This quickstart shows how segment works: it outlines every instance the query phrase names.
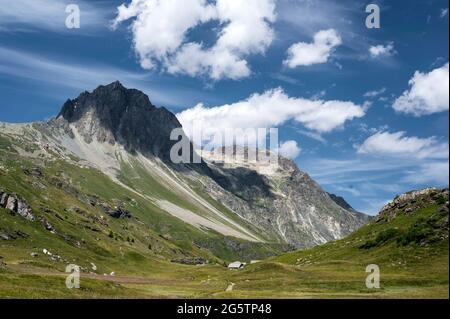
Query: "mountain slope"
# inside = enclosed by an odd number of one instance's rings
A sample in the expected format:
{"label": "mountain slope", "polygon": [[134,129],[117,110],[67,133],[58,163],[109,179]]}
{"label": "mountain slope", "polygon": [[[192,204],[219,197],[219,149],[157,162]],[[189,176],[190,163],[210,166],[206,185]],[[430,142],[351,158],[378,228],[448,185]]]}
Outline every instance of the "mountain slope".
{"label": "mountain slope", "polygon": [[165,109],[153,106],[146,95],[141,92],[124,88],[118,81],[105,86],[101,86],[91,93],[85,92],[75,99],[67,101],[58,116],[49,122],[24,125],[11,125],[3,124],[0,128],[0,136],[19,157],[32,162],[41,160],[45,163],[62,161],[73,166],[96,169],[107,175],[114,183],[128,191],[134,200],[144,200],[169,215],[197,229],[215,232],[223,236],[255,243],[271,243],[277,245],[290,245],[294,247],[309,247],[329,241],[339,239],[355,230],[368,221],[367,216],[341,208],[306,174],[298,170],[294,163],[281,158],[279,168],[273,172],[262,172],[254,168],[246,168],[244,163],[227,167],[208,160],[196,165],[174,164],[169,161],[170,150],[175,141],[169,140],[172,129],[181,127],[176,117]]}
{"label": "mountain slope", "polygon": [[[97,298],[155,297],[186,298],[408,298],[448,298],[449,277],[448,206],[448,190],[429,189],[400,196],[369,224],[345,239],[302,251],[290,253],[249,265],[244,270],[230,271],[219,265],[192,266],[169,262],[162,258],[152,258],[148,255],[142,255],[129,243],[125,245],[119,241],[110,246],[100,242],[104,248],[117,255],[112,258],[104,253],[100,256],[75,249],[72,257],[86,260],[87,270],[92,266],[88,261],[95,260],[99,274],[115,270],[116,276],[104,276],[86,272],[82,274],[82,289],[69,290],[65,286],[65,273],[54,271],[55,263],[59,264],[58,269],[63,270],[63,263],[57,262],[39,252],[39,256],[31,257],[28,253],[34,249],[28,241],[41,232],[44,237],[39,237],[39,243],[46,245],[55,245],[54,236],[42,228],[34,228],[34,224],[19,216],[13,216],[0,207],[0,225],[21,230],[32,235],[27,239],[16,232],[14,242],[0,240],[1,249],[0,266],[0,297],[66,297]],[[366,289],[366,267],[371,264],[379,265],[381,273],[381,289]],[[51,246],[52,253],[58,247]],[[118,251],[110,250],[114,245]]]}
{"label": "mountain slope", "polygon": [[[272,259],[265,263],[251,267],[231,280],[243,281],[253,278],[252,284],[242,287],[242,296],[246,296],[246,291],[258,286],[263,289],[262,279],[269,271],[274,272],[278,269],[281,273],[272,286],[283,283],[284,289],[320,293],[322,297],[331,296],[361,297],[366,298],[448,298],[449,276],[449,190],[427,189],[401,195],[383,209],[377,217],[364,227],[342,240],[330,243],[307,250],[289,253]],[[367,266],[372,264],[378,265],[381,272],[381,290],[371,290],[366,288],[365,281],[368,275],[365,271]]]}

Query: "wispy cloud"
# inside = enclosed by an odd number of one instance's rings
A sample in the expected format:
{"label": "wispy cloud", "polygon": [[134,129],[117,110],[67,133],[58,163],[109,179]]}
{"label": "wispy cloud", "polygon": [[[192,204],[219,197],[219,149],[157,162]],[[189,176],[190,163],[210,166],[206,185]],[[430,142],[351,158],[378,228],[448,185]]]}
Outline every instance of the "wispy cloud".
{"label": "wispy cloud", "polygon": [[280,0],[277,2],[278,24],[278,43],[292,45],[300,40],[309,41],[318,31],[322,30],[333,29],[338,31],[342,41],[342,45],[343,49],[333,55],[336,59],[357,60],[364,60],[368,58],[368,48],[374,40],[370,36],[368,30],[361,21],[361,13],[365,11],[366,2],[354,1],[350,4],[344,1],[314,0]]}
{"label": "wispy cloud", "polygon": [[325,144],[327,143],[326,139],[319,133],[311,131],[299,129],[297,129],[296,132],[301,135],[305,136],[322,143]]}
{"label": "wispy cloud", "polygon": [[375,98],[383,94],[387,91],[386,87],[380,88],[382,89],[366,92],[364,95],[364,97],[369,98]]}
{"label": "wispy cloud", "polygon": [[439,160],[410,158],[396,158],[384,157],[382,161],[378,158],[367,156],[354,156],[350,159],[335,159],[317,158],[304,161],[300,160],[300,166],[304,169],[321,185],[327,190],[353,199],[352,203],[358,210],[375,215],[386,203],[397,195],[412,190],[431,186],[442,187],[447,187],[449,178],[448,159]]}
{"label": "wispy cloud", "polygon": [[[0,32],[28,32],[49,31],[61,33],[74,32],[66,28],[65,23],[67,17],[66,8],[68,4],[74,3],[74,1],[66,0],[14,0],[0,6]],[[75,2],[79,7],[81,12],[80,16],[81,28],[75,31],[77,35],[81,35],[90,33],[101,28],[106,29],[108,26],[108,21],[112,11],[106,6],[93,5],[91,1],[81,0]]]}
{"label": "wispy cloud", "polygon": [[[40,55],[28,53],[13,49],[0,47],[0,73],[19,80],[30,80],[36,84],[46,83],[48,89],[45,91],[51,91],[52,87],[55,92],[59,92],[61,88],[70,89],[75,89],[81,91],[92,89],[102,84],[106,84],[118,80],[120,80],[124,85],[142,90],[148,94],[154,103],[172,107],[183,106],[190,101],[193,103],[198,103],[199,99],[206,98],[208,94],[198,90],[181,87],[174,84],[170,86],[164,85],[164,78],[160,77],[156,80],[144,72],[135,72],[105,64],[99,63],[98,61],[86,62],[68,61],[67,56],[65,59],[44,57]],[[69,96],[62,96],[59,98],[66,98]]]}
{"label": "wispy cloud", "polygon": [[0,47],[0,72],[14,77],[18,77],[33,80],[46,82],[72,88],[83,89],[98,84],[119,79],[134,80],[143,80],[145,76],[138,74],[129,72],[116,68],[96,63],[91,65],[84,63],[80,64],[63,62],[55,59],[46,58],[42,56]]}
{"label": "wispy cloud", "polygon": [[420,166],[418,169],[410,171],[406,177],[405,176],[404,182],[418,184],[432,183],[436,183],[440,186],[447,186],[449,179],[449,165],[448,161],[446,162],[440,162],[426,163]]}

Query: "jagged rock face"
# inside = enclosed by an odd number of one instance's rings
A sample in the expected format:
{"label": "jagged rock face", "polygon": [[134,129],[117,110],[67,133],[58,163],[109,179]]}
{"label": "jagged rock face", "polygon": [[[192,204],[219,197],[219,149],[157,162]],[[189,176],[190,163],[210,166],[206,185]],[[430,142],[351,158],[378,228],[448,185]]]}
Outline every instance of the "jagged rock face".
{"label": "jagged rock face", "polygon": [[262,173],[234,164],[230,166],[210,162],[209,165],[214,174],[214,179],[221,187],[211,183],[207,184],[205,191],[242,217],[271,235],[298,248],[312,247],[330,241],[340,239],[356,230],[369,221],[369,216],[339,206],[309,175],[301,171],[293,161],[280,157],[277,171],[268,174]]}
{"label": "jagged rock face", "polygon": [[171,130],[182,126],[173,114],[164,108],[157,108],[152,105],[147,95],[135,89],[126,89],[118,81],[105,86],[100,86],[91,93],[87,92],[83,93],[77,98],[66,102],[54,123],[65,127],[70,135],[70,125],[74,126],[88,143],[95,139],[99,142],[113,144],[118,143],[124,146],[128,151],[133,153],[137,151],[149,155],[155,155],[164,158],[169,157],[171,147],[175,142],[170,140]]}

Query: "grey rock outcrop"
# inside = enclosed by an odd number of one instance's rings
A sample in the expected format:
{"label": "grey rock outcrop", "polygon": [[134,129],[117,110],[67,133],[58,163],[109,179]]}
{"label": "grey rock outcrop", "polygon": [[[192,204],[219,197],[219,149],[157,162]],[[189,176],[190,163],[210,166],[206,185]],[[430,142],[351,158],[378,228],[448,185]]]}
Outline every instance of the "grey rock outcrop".
{"label": "grey rock outcrop", "polygon": [[100,205],[104,212],[113,218],[120,219],[124,219],[131,218],[132,216],[130,212],[125,209],[121,207],[112,207],[104,203],[103,203]]}
{"label": "grey rock outcrop", "polygon": [[392,201],[383,207],[376,220],[377,222],[394,220],[398,214],[413,214],[420,209],[429,205],[436,204],[440,206],[439,211],[447,214],[449,210],[449,189],[428,188],[420,190],[412,191],[398,196]]}
{"label": "grey rock outcrop", "polygon": [[12,213],[16,213],[23,217],[24,218],[30,221],[34,221],[36,219],[32,212],[31,208],[28,205],[24,200],[20,199],[15,195],[11,194],[9,194],[0,189],[0,207],[2,207],[12,212]]}

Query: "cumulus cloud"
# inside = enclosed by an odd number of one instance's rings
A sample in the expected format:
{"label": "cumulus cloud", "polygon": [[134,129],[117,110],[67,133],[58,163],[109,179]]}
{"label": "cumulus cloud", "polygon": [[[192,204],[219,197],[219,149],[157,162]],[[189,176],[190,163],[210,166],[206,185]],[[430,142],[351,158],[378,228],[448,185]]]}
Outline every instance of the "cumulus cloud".
{"label": "cumulus cloud", "polygon": [[[172,74],[186,74],[190,76],[206,76],[216,80],[226,78],[237,79],[249,76],[251,71],[246,58],[253,54],[263,54],[273,41],[274,33],[271,24],[276,21],[275,8],[275,0],[248,0],[244,1],[228,0],[217,0],[214,4],[204,0],[134,0],[128,5],[124,4],[119,7],[117,16],[113,23],[114,28],[126,20],[133,19],[131,26],[133,37],[134,48],[144,69],[154,69],[159,67]],[[196,27],[207,22],[216,21],[220,26],[217,31],[217,42],[208,48],[204,43],[190,42],[187,34]]]}
{"label": "cumulus cloud", "polygon": [[281,88],[266,91],[262,94],[254,94],[245,100],[232,104],[208,108],[201,104],[177,114],[178,118],[189,136],[198,134],[199,124],[201,124],[202,135],[205,140],[211,139],[215,136],[230,129],[273,128],[280,126],[292,120],[302,125],[308,129],[320,133],[327,133],[343,126],[347,121],[365,116],[365,106],[357,105],[351,102],[339,101],[309,100],[311,99],[289,97]]}
{"label": "cumulus cloud", "polygon": [[422,73],[417,71],[411,80],[409,81],[410,89],[404,92],[403,95],[396,100],[393,107],[397,112],[412,114],[416,116],[426,115],[450,110],[449,109],[449,63],[428,73]]}
{"label": "cumulus cloud", "polygon": [[372,46],[369,48],[369,52],[371,56],[371,57],[376,58],[384,57],[388,57],[393,55],[396,54],[396,53],[393,42],[391,42],[386,45],[382,45]]}
{"label": "cumulus cloud", "polygon": [[367,139],[363,144],[358,147],[358,153],[368,155],[401,157],[421,159],[444,159],[449,157],[449,147],[448,143],[442,143],[438,141],[436,137],[427,138],[407,137],[405,132],[398,132],[394,133],[384,132],[378,132]]}
{"label": "cumulus cloud", "polygon": [[293,45],[288,49],[288,57],[283,63],[290,68],[295,68],[299,66],[309,66],[309,65],[326,63],[337,46],[342,45],[342,40],[336,30],[332,29],[320,31],[314,35],[314,39],[313,43],[300,42]]}
{"label": "cumulus cloud", "polygon": [[293,159],[297,158],[300,154],[301,153],[301,149],[296,141],[291,140],[291,141],[282,142],[278,150],[278,152],[280,155],[285,157],[289,159]]}

